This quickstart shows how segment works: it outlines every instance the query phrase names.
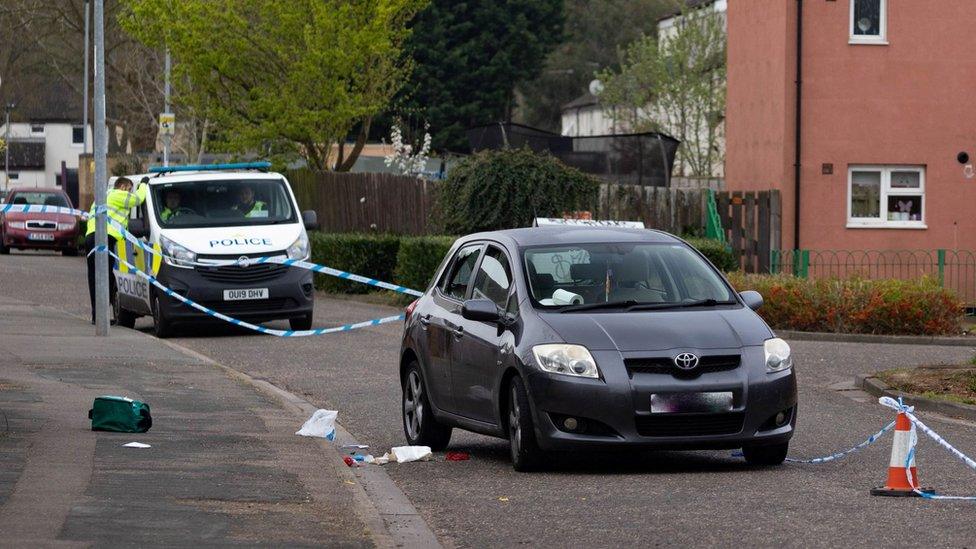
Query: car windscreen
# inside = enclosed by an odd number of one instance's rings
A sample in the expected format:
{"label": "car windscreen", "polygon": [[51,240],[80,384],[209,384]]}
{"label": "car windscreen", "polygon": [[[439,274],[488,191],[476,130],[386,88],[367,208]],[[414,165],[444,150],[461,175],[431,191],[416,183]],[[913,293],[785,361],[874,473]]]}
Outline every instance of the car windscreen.
{"label": "car windscreen", "polygon": [[524,250],[525,273],[534,302],[544,308],[559,308],[570,305],[633,302],[639,304],[685,304],[713,300],[720,303],[728,303],[735,299],[729,288],[716,271],[693,250],[684,244],[670,243],[600,243],[528,248]]}
{"label": "car windscreen", "polygon": [[62,194],[54,192],[25,192],[19,191],[12,194],[9,201],[11,204],[28,205],[43,205],[59,207],[70,208],[68,201]]}
{"label": "car windscreen", "polygon": [[297,221],[297,217],[283,179],[245,179],[237,180],[194,181],[154,184],[151,188],[156,219],[163,228],[194,228],[276,224]]}

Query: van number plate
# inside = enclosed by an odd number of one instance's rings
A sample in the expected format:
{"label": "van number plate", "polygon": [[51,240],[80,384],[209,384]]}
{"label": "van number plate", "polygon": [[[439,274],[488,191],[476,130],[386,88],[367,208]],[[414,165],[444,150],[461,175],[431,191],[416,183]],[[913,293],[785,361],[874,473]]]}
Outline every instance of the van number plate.
{"label": "van number plate", "polygon": [[256,289],[241,289],[223,290],[224,301],[248,300],[268,299],[268,288],[258,288]]}

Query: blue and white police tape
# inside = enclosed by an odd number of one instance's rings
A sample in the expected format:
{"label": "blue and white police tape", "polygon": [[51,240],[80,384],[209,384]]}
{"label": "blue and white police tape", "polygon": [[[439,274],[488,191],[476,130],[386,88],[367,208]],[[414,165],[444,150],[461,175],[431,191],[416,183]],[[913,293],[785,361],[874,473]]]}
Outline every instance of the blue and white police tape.
{"label": "blue and white police tape", "polygon": [[[905,464],[906,476],[910,486],[916,486],[911,471],[911,465],[914,460],[916,451],[917,437],[916,427],[932,438],[937,443],[963,462],[971,469],[976,470],[976,461],[954,447],[938,434],[926,425],[914,415],[914,408],[906,405],[899,400],[884,396],[879,398],[880,404],[905,414],[911,422],[912,426],[909,439],[910,445]],[[976,496],[946,496],[927,493],[915,488],[913,492],[926,499],[976,501]]]}
{"label": "blue and white police tape", "polygon": [[9,212],[18,213],[57,213],[71,215],[88,219],[90,213],[80,210],[58,206],[41,205],[15,204],[0,204],[0,214]]}
{"label": "blue and white police tape", "polygon": [[336,327],[307,330],[280,330],[268,328],[231,317],[215,311],[181,295],[162,284],[154,277],[142,271],[130,263],[120,258],[104,246],[96,246],[90,253],[106,253],[127,266],[130,270],[150,283],[168,296],[208,315],[225,321],[231,324],[247,328],[260,333],[281,337],[301,337],[314,336],[342,332],[404,320],[405,316],[403,314],[375,319]]}
{"label": "blue and white police tape", "polygon": [[824,463],[836,460],[845,457],[862,449],[877,441],[882,436],[895,427],[895,420],[891,422],[862,442],[846,450],[836,453],[827,456],[809,459],[802,459],[786,458],[786,461],[793,463],[816,464]]}
{"label": "blue and white police tape", "polygon": [[[377,287],[388,290],[418,297],[423,295],[422,292],[394,284],[385,282],[311,262],[291,259],[283,256],[267,256],[265,257],[250,258],[245,262],[238,260],[234,260],[203,262],[183,262],[189,265],[209,267],[222,266],[245,266],[262,263],[274,263],[302,268],[316,272]],[[59,213],[71,215],[86,219],[90,217],[90,212],[57,206],[37,205],[3,204],[0,208],[0,213],[14,212],[19,213]],[[108,216],[106,222],[116,229],[126,239],[149,254],[157,254],[156,250],[141,239],[135,236],[119,223]],[[96,207],[96,215],[108,211],[106,206]]]}

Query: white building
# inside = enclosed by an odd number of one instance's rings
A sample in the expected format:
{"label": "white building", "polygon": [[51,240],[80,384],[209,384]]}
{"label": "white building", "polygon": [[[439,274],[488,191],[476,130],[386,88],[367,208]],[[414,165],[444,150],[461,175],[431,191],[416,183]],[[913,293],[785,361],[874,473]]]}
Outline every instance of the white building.
{"label": "white building", "polygon": [[[39,118],[32,118],[30,122],[11,122],[9,133],[11,156],[10,174],[3,172],[4,165],[0,162],[0,182],[7,186],[53,187],[61,186],[62,168],[66,171],[69,179],[76,178],[80,155],[83,150],[84,135],[83,131],[87,129],[90,144],[92,136],[90,125],[84,129],[79,123],[66,120],[56,120]],[[43,150],[39,160],[36,152],[36,144],[43,144]],[[0,136],[6,135],[6,126],[0,123]],[[30,154],[22,152],[30,149]],[[12,161],[16,157],[19,162]]]}

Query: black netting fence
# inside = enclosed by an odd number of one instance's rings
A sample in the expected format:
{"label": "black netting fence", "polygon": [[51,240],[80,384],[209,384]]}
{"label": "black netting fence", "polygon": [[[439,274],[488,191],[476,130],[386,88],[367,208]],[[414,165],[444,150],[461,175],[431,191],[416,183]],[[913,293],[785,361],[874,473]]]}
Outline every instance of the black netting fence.
{"label": "black netting fence", "polygon": [[470,128],[467,132],[472,151],[492,149],[527,147],[537,152],[548,152],[568,165],[613,183],[655,186],[668,186],[676,152],[681,141],[666,135],[652,132],[635,134],[573,137],[560,135],[538,129],[511,123],[501,123]]}

